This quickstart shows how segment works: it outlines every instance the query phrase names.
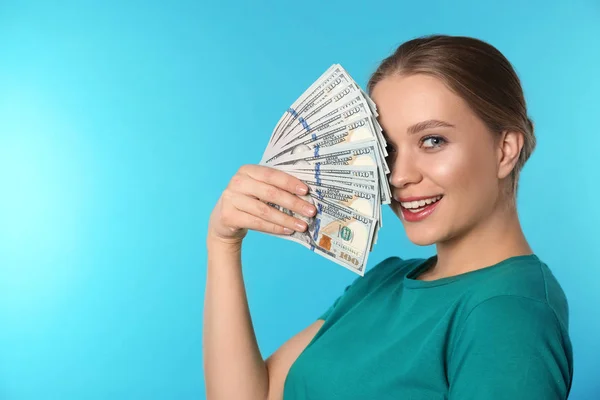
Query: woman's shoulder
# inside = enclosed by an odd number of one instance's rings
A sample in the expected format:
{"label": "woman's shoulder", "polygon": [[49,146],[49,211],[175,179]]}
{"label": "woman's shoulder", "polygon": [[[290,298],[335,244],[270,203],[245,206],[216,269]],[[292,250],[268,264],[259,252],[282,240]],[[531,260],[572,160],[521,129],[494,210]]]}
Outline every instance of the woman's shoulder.
{"label": "woman's shoulder", "polygon": [[474,286],[469,297],[472,308],[476,307],[482,303],[497,302],[505,298],[508,303],[517,298],[522,302],[536,302],[542,304],[554,312],[557,318],[566,326],[568,322],[568,302],[562,287],[548,265],[537,256],[533,255],[514,257],[505,261],[500,268],[490,269],[490,273],[486,275],[479,285]]}

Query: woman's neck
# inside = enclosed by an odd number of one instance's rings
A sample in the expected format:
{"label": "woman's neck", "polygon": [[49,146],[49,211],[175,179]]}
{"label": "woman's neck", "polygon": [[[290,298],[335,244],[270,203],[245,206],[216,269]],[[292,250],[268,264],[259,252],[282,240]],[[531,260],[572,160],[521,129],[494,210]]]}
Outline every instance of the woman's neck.
{"label": "woman's neck", "polygon": [[516,209],[512,208],[507,210],[500,211],[493,214],[485,221],[475,226],[465,233],[443,242],[437,243],[437,259],[434,265],[428,268],[416,279],[423,280],[432,280],[456,275],[472,271],[496,264],[508,258],[515,256],[532,254],[533,252],[528,243],[521,228]]}

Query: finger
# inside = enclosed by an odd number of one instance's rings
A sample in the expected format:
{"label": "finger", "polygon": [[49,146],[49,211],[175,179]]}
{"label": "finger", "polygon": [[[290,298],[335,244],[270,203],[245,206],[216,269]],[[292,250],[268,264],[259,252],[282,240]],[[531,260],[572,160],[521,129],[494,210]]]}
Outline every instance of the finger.
{"label": "finger", "polygon": [[238,211],[235,216],[236,222],[236,226],[240,226],[238,227],[266,233],[290,235],[295,231],[287,227],[282,226],[269,221],[264,220],[259,217],[242,211]]}
{"label": "finger", "polygon": [[277,187],[285,190],[291,193],[302,195],[308,194],[308,187],[299,179],[289,174],[271,167],[259,165],[246,165],[239,170],[254,179]]}
{"label": "finger", "polygon": [[307,227],[306,222],[288,215],[265,203],[250,197],[240,196],[236,196],[232,201],[233,206],[237,208],[238,210],[256,217],[266,222],[300,232],[306,231]]}
{"label": "finger", "polygon": [[310,217],[314,216],[316,214],[316,210],[315,206],[295,195],[271,185],[248,177],[249,178],[239,180],[237,189],[240,193],[253,196],[265,202],[273,203],[300,214]]}

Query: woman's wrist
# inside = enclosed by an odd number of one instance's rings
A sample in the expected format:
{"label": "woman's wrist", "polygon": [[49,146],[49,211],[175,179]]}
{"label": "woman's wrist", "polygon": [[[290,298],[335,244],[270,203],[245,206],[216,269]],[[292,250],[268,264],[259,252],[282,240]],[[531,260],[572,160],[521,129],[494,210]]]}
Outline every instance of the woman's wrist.
{"label": "woman's wrist", "polygon": [[209,233],[206,240],[207,248],[210,251],[216,250],[217,251],[223,250],[229,252],[240,252],[242,245],[242,239],[227,239],[219,237],[211,233]]}

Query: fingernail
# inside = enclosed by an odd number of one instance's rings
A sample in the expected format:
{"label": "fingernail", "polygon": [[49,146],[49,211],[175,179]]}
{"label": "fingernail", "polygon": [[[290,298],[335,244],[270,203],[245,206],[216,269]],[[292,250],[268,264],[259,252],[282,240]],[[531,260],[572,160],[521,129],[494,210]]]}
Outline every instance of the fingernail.
{"label": "fingernail", "polygon": [[303,195],[307,193],[307,188],[305,186],[301,185],[297,185],[296,190],[297,193]]}
{"label": "fingernail", "polygon": [[311,217],[309,216],[313,216],[316,211],[315,207],[313,206],[304,206],[303,209],[305,215]]}
{"label": "fingernail", "polygon": [[292,234],[294,232],[293,230],[286,227],[284,227],[284,233],[288,234]]}
{"label": "fingernail", "polygon": [[296,228],[297,228],[296,230],[300,232],[302,232],[306,229],[306,225],[302,223],[299,222],[295,224]]}

